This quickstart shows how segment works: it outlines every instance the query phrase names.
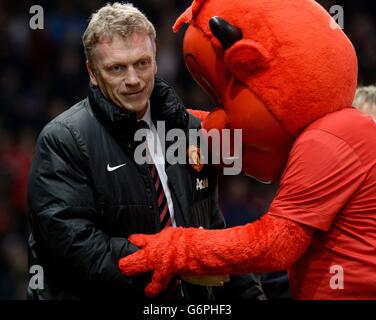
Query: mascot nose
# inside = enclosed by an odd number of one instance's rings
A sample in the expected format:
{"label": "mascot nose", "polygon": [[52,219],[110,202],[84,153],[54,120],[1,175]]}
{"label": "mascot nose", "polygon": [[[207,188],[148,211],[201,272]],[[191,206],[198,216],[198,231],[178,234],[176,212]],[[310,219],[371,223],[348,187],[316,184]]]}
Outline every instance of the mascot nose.
{"label": "mascot nose", "polygon": [[211,31],[221,44],[224,50],[229,48],[236,42],[242,39],[243,35],[240,29],[232,25],[222,18],[217,16],[210,18],[209,25]]}

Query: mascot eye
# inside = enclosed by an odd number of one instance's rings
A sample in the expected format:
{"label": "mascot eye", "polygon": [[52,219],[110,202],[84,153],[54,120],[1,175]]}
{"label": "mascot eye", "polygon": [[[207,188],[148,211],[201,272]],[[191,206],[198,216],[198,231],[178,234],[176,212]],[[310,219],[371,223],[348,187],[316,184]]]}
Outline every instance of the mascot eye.
{"label": "mascot eye", "polygon": [[224,50],[229,48],[235,43],[243,38],[242,33],[240,29],[232,25],[222,18],[215,16],[209,20],[209,26],[211,31],[221,44]]}
{"label": "mascot eye", "polygon": [[199,85],[203,88],[205,92],[207,92],[213,101],[216,106],[218,106],[222,105],[221,101],[216,92],[208,80],[204,78],[201,74],[199,65],[193,55],[189,54],[188,53],[185,57],[185,59],[186,65],[188,69],[192,76]]}

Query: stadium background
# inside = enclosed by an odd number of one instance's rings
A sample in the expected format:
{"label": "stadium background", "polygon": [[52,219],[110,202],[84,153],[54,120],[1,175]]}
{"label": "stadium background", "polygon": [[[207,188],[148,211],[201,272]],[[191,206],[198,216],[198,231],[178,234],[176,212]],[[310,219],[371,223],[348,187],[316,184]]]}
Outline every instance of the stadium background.
{"label": "stadium background", "polygon": [[[27,236],[28,232],[26,192],[28,171],[32,157],[34,142],[41,128],[51,119],[86,96],[88,80],[85,68],[85,59],[81,41],[81,36],[86,26],[90,13],[102,6],[107,1],[95,0],[22,1],[2,0],[0,4],[0,299],[24,299],[28,273],[27,262]],[[171,26],[180,13],[190,4],[191,0],[141,0],[132,2],[143,11],[156,26],[158,39],[158,65],[159,75],[169,81],[176,89],[186,106],[204,109],[211,106],[211,102],[191,78],[184,65],[181,55],[181,48],[183,32],[172,34]],[[376,83],[376,1],[328,0],[319,2],[327,9],[334,5],[342,5],[345,13],[344,30],[354,44],[359,58],[359,83],[366,85]],[[221,204],[229,226],[241,224],[255,220],[266,211],[277,188],[276,184],[268,186],[262,185],[251,179],[241,176],[222,178],[220,186]],[[37,4],[44,8],[44,30],[30,30],[29,21],[32,16],[29,12],[30,7]]]}

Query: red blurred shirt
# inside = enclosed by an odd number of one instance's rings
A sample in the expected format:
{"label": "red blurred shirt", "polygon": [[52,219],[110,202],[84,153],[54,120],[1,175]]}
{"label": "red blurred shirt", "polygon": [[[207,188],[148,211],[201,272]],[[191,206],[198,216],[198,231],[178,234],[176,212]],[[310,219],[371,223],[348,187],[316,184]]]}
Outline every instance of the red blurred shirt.
{"label": "red blurred shirt", "polygon": [[[303,255],[289,270],[290,283],[293,297],[297,299],[376,299],[376,125],[371,118],[362,114],[357,109],[349,108],[325,116],[314,123],[303,132],[294,145],[285,171],[281,179],[280,189],[270,208],[270,214],[283,217],[316,228],[311,245]],[[342,287],[340,277],[343,270]]]}

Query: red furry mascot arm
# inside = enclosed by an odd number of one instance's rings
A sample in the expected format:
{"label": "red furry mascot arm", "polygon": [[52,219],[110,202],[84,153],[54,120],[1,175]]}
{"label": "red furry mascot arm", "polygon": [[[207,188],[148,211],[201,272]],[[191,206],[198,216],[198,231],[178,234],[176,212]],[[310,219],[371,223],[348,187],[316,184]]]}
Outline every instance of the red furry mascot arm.
{"label": "red furry mascot arm", "polygon": [[176,274],[185,275],[214,275],[235,274],[251,272],[266,272],[286,269],[292,265],[304,252],[311,241],[312,229],[287,219],[266,214],[263,218],[256,222],[244,226],[231,228],[223,230],[207,230],[192,228],[168,228],[156,235],[133,235],[128,239],[142,249],[135,253],[119,260],[119,266],[122,272],[128,276],[133,276],[143,273],[153,271],[152,281],[145,289],[146,294],[151,297],[156,295],[166,288],[170,281]]}

